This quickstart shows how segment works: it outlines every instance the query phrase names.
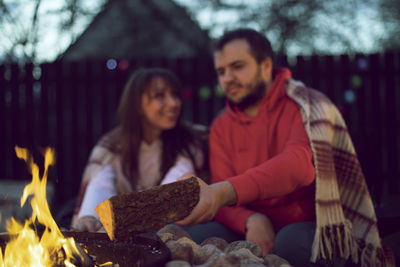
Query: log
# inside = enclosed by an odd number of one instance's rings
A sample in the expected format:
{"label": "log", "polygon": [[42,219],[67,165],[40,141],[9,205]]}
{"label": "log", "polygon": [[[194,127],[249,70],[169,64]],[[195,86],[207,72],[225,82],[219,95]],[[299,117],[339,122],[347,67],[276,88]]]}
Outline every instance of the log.
{"label": "log", "polygon": [[135,234],[157,230],[168,224],[187,217],[199,201],[200,187],[196,177],[191,178],[168,184],[154,187],[144,191],[114,196],[98,205],[95,210],[108,235],[111,240],[130,240]]}

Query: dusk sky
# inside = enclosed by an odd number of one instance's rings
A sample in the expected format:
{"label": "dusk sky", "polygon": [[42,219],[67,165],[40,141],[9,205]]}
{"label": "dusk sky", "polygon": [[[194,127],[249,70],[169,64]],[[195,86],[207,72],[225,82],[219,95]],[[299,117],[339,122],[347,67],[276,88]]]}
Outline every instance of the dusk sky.
{"label": "dusk sky", "polygon": [[[53,11],[62,7],[64,1],[58,0],[42,0],[40,8],[39,15],[46,15],[40,17],[40,23],[38,28],[39,40],[37,53],[39,61],[51,61],[71,44],[71,35],[57,30],[58,23],[63,16],[51,14]],[[377,17],[378,15],[377,8],[369,6],[355,11],[355,15],[357,18],[356,22],[361,31],[354,41],[356,49],[366,53],[376,51],[374,40],[385,33],[383,24],[378,21]],[[193,15],[202,28],[209,30],[211,37],[218,37],[224,30],[226,25],[245,26],[236,24],[237,14],[231,11],[221,11],[217,13],[210,9],[205,9]],[[10,6],[14,16],[18,18],[24,17],[13,23],[0,29],[1,36],[12,36],[14,32],[23,31],[28,33],[30,29],[32,12],[34,5],[34,1],[24,0],[5,0]],[[333,53],[341,53],[345,48],[327,42],[322,39],[315,41],[316,46],[325,47],[329,47],[329,51]],[[339,31],[346,32],[346,28],[332,18],[321,17],[320,21],[326,23]],[[100,0],[86,0],[81,1],[83,5],[93,11],[99,9]],[[82,19],[73,30],[75,36],[78,36],[87,26],[90,20],[86,19]],[[291,55],[303,54],[308,52],[302,47],[292,45],[288,50]],[[0,53],[10,47],[11,42],[3,37],[0,43]],[[175,0],[179,3],[190,8],[197,2],[193,0]],[[31,47],[16,47],[17,54],[23,54],[22,49],[29,50]],[[273,43],[274,36],[267,35]],[[247,3],[257,2],[257,0],[252,0]],[[211,26],[218,23],[218,27]],[[245,25],[251,26],[257,29],[255,25]]]}

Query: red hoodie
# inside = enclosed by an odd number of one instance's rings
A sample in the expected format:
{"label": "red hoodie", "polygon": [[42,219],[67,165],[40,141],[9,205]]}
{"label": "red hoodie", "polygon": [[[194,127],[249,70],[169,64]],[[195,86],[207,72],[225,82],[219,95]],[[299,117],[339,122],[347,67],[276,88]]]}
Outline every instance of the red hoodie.
{"label": "red hoodie", "polygon": [[286,95],[285,90],[286,80],[292,76],[288,69],[278,68],[272,85],[260,103],[257,116],[249,117],[243,112],[227,104],[227,110],[215,119],[211,127],[209,140],[210,154],[211,183],[227,180],[232,183],[237,195],[237,202],[236,206],[223,207],[217,212],[215,220],[244,235],[247,217],[256,212],[264,214],[270,219],[276,230],[291,223],[313,220],[315,219],[315,171],[312,161],[312,154],[307,135],[302,122],[300,110],[297,104]]}

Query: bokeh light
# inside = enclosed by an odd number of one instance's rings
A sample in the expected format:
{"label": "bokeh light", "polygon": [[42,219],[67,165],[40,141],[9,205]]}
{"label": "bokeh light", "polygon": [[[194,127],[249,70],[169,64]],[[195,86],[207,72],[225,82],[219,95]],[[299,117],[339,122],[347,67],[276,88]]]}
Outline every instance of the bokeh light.
{"label": "bokeh light", "polygon": [[206,100],[211,97],[211,91],[209,87],[205,86],[204,86],[200,88],[198,94],[201,99]]}
{"label": "bokeh light", "polygon": [[118,63],[118,69],[122,71],[124,71],[128,69],[130,65],[129,61],[125,59],[121,60]]}
{"label": "bokeh light", "polygon": [[347,108],[343,106],[338,106],[338,108],[339,112],[343,115],[341,116],[346,116],[347,114]]}
{"label": "bokeh light", "polygon": [[110,70],[112,70],[116,69],[117,65],[117,61],[114,59],[108,59],[106,63],[106,67]]}
{"label": "bokeh light", "polygon": [[362,78],[358,75],[353,75],[351,78],[351,85],[355,88],[360,88],[362,85]]}
{"label": "bokeh light", "polygon": [[183,99],[186,100],[191,99],[193,95],[191,90],[187,88],[183,90],[182,95]]}
{"label": "bokeh light", "polygon": [[354,103],[355,99],[356,101],[356,96],[354,92],[355,91],[350,90],[346,90],[344,93],[344,98],[346,102],[350,104]]}
{"label": "bokeh light", "polygon": [[358,67],[359,69],[364,71],[368,69],[368,62],[366,58],[359,58],[357,62]]}
{"label": "bokeh light", "polygon": [[40,66],[34,66],[34,67],[32,71],[32,75],[35,80],[39,80],[42,74],[42,72]]}
{"label": "bokeh light", "polygon": [[215,95],[218,97],[224,97],[225,95],[225,94],[221,86],[220,85],[216,85],[215,90]]}

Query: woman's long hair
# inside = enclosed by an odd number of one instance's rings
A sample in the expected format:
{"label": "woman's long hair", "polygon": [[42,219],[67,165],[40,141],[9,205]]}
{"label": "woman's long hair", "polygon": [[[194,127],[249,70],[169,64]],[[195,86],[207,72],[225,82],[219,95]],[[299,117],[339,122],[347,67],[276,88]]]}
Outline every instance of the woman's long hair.
{"label": "woman's long hair", "polygon": [[[143,138],[143,127],[141,121],[141,101],[143,93],[147,93],[150,88],[152,81],[156,78],[161,78],[172,88],[177,89],[179,97],[181,98],[182,87],[176,76],[171,72],[165,69],[157,68],[143,68],[134,72],[126,83],[119,105],[117,112],[119,128],[116,141],[119,145],[121,156],[122,171],[131,183],[134,189],[136,187],[139,176],[138,168],[140,144]],[[174,164],[179,154],[189,157],[192,160],[193,166],[196,166],[191,148],[196,144],[193,136],[189,130],[181,124],[181,112],[178,119],[177,125],[172,129],[162,131],[161,135],[162,145],[160,177],[160,182],[167,172]]]}

